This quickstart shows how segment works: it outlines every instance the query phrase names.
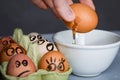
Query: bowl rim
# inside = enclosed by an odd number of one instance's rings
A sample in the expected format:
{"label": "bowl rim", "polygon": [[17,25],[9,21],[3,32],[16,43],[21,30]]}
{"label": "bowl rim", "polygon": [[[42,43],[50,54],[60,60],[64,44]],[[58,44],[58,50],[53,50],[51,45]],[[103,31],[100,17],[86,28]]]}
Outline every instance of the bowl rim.
{"label": "bowl rim", "polygon": [[[53,37],[53,42],[54,40],[55,44],[57,44],[67,47],[76,48],[89,49],[95,49],[108,48],[118,46],[120,46],[120,39],[117,41],[113,43],[101,45],[85,45],[79,46],[81,45],[75,45],[67,43],[62,42],[55,37],[59,35],[58,34],[62,32],[70,31],[72,30],[62,30],[64,31],[60,31],[54,34]],[[120,38],[120,35],[111,31],[103,30],[98,29],[94,29],[94,31],[101,31],[109,33],[116,36],[116,37]]]}

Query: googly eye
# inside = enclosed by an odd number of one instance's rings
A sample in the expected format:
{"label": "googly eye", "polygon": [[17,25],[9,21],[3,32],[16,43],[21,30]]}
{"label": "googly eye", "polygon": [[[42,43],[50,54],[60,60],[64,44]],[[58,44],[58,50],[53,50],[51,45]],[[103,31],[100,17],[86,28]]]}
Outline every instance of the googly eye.
{"label": "googly eye", "polygon": [[30,37],[30,41],[35,41],[36,37],[35,35],[31,35]]}
{"label": "googly eye", "polygon": [[18,54],[22,54],[23,53],[23,49],[20,47],[16,47],[16,53]]}
{"label": "googly eye", "polygon": [[55,48],[54,47],[53,43],[49,43],[46,45],[46,49],[49,51],[51,51]]}
{"label": "googly eye", "polygon": [[5,50],[7,55],[10,56],[14,55],[14,48],[6,48],[6,50]]}
{"label": "googly eye", "polygon": [[42,45],[45,41],[44,39],[39,39],[41,40],[38,40],[37,44],[38,42],[38,45]]}
{"label": "googly eye", "polygon": [[37,38],[38,40],[43,38],[42,37],[41,35],[37,35]]}
{"label": "googly eye", "polygon": [[25,67],[26,66],[28,65],[28,61],[27,60],[23,60],[22,63]]}
{"label": "googly eye", "polygon": [[16,68],[19,68],[21,64],[20,61],[16,60],[18,61],[15,62]]}
{"label": "googly eye", "polygon": [[5,40],[1,43],[5,46],[8,45],[8,41],[6,40]]}

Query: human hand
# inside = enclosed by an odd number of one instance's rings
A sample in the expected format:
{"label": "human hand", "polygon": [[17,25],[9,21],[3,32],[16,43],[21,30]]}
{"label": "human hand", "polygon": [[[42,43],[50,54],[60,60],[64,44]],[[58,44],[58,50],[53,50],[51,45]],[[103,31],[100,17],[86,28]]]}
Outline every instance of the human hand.
{"label": "human hand", "polygon": [[[73,1],[71,0],[32,0],[32,2],[40,8],[45,10],[49,8],[50,8],[57,17],[66,21],[70,21],[69,22],[74,20],[75,17],[73,12],[69,5],[73,4]],[[93,0],[78,0],[82,3],[84,3],[88,5],[94,9],[95,11],[95,7],[92,1]]]}

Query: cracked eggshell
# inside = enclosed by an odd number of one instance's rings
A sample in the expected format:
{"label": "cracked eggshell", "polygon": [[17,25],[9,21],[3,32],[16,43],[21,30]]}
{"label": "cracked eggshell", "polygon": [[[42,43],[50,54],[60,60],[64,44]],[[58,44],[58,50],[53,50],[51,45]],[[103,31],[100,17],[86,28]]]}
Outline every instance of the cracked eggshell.
{"label": "cracked eggshell", "polygon": [[70,29],[80,33],[85,33],[90,31],[96,28],[98,23],[98,17],[96,12],[94,12],[96,11],[92,9],[92,8],[85,4],[81,3],[75,3],[69,6],[72,8],[72,9],[75,15],[75,20],[74,20],[70,22],[64,21],[65,25]]}

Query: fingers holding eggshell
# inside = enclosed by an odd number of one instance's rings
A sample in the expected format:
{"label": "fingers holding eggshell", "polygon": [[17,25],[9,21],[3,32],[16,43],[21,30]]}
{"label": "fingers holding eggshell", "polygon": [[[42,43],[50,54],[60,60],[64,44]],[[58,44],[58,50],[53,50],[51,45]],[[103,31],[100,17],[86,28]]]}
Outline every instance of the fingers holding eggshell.
{"label": "fingers holding eggshell", "polygon": [[75,3],[69,6],[72,8],[72,9],[75,15],[75,19],[71,22],[64,21],[66,26],[70,29],[80,33],[85,33],[90,31],[94,29],[94,27],[95,29],[98,23],[98,17],[95,11],[95,10],[92,9],[92,8],[85,4],[81,3]]}

